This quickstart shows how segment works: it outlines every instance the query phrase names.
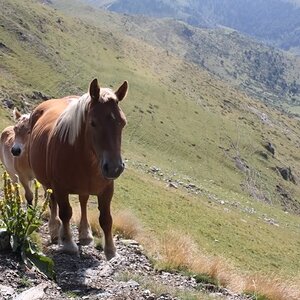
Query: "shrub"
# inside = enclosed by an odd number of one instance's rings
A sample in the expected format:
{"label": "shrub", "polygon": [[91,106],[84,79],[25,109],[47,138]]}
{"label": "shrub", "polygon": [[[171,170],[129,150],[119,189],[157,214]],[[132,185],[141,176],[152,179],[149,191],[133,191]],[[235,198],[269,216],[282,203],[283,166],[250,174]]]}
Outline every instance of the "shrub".
{"label": "shrub", "polygon": [[18,183],[13,184],[5,171],[3,175],[4,183],[4,194],[2,199],[0,199],[0,228],[4,228],[10,237],[10,245],[13,252],[17,254],[20,259],[29,267],[35,266],[38,270],[46,275],[50,278],[54,278],[53,265],[53,261],[40,252],[36,244],[31,237],[34,232],[37,231],[42,223],[42,215],[45,211],[50,200],[51,190],[47,190],[44,203],[42,207],[38,207],[38,193],[39,183],[35,180],[35,193],[33,205],[25,208],[22,202],[22,198],[20,194],[20,187]]}

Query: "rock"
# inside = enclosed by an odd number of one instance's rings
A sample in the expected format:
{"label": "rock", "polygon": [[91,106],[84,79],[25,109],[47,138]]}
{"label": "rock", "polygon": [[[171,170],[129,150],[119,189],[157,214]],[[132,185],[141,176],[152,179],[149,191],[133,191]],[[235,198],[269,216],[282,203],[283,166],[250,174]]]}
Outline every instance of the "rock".
{"label": "rock", "polygon": [[188,186],[188,188],[192,188],[191,189],[196,187],[197,186],[193,183],[189,183]]}
{"label": "rock", "polygon": [[[15,294],[15,290],[11,287],[10,286],[0,285],[0,296],[3,296],[1,297],[13,296],[11,295]],[[0,298],[1,300],[2,298],[0,297]]]}
{"label": "rock", "polygon": [[103,292],[96,295],[96,297],[100,299],[107,298],[111,297],[113,295],[109,292]]}
{"label": "rock", "polygon": [[5,99],[2,101],[4,106],[10,109],[12,109],[14,106],[14,102],[12,100],[8,99]]}
{"label": "rock", "polygon": [[46,95],[39,91],[33,91],[33,92],[31,96],[32,99],[37,100],[47,100],[51,98],[50,96]]}
{"label": "rock", "polygon": [[126,283],[126,286],[133,288],[137,288],[141,285],[139,283],[131,279]]}
{"label": "rock", "polygon": [[29,288],[31,289],[26,290],[17,296],[14,300],[38,300],[43,298],[45,294],[45,290],[47,289],[48,285],[44,283],[41,283],[35,287]]}
{"label": "rock", "polygon": [[10,240],[10,235],[6,230],[0,229],[0,251],[5,251],[11,249]]}
{"label": "rock", "polygon": [[294,183],[296,183],[294,176],[292,173],[291,168],[289,167],[285,168],[287,167],[276,167],[276,168],[281,175],[283,179],[287,180],[285,181],[290,181]]}
{"label": "rock", "polygon": [[150,170],[152,173],[156,173],[160,171],[160,169],[154,166],[153,165],[150,169]]}
{"label": "rock", "polygon": [[236,167],[237,167],[240,171],[245,172],[250,169],[249,168],[249,167],[244,160],[239,157],[234,157]]}
{"label": "rock", "polygon": [[268,142],[265,146],[265,147],[268,151],[274,155],[275,153],[275,149],[272,143]]}
{"label": "rock", "polygon": [[132,239],[122,239],[121,242],[125,245],[130,246],[132,245],[139,246],[139,243],[136,241]]}
{"label": "rock", "polygon": [[170,182],[168,185],[168,187],[169,187],[173,188],[178,189],[178,187],[174,182]]}

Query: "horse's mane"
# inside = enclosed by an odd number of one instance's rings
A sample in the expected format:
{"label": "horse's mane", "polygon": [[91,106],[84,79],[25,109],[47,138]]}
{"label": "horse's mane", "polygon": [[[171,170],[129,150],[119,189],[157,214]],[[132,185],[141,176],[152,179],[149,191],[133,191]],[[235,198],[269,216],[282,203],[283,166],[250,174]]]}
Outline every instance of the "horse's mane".
{"label": "horse's mane", "polygon": [[[70,103],[58,118],[54,127],[54,134],[58,136],[61,141],[65,142],[65,141],[72,145],[74,144],[80,132],[82,125],[85,120],[87,110],[88,106],[91,101],[91,98],[88,92],[78,99],[72,99]],[[100,93],[100,97],[99,101],[103,103],[108,101],[109,99],[113,99],[117,102],[117,98],[115,94],[111,89],[105,88],[101,88]]]}
{"label": "horse's mane", "polygon": [[74,98],[65,109],[58,118],[54,127],[54,134],[58,136],[61,141],[65,142],[65,141],[72,145],[73,145],[80,132],[83,121],[84,123],[87,108],[91,100],[91,99],[88,93],[86,93],[78,99]]}

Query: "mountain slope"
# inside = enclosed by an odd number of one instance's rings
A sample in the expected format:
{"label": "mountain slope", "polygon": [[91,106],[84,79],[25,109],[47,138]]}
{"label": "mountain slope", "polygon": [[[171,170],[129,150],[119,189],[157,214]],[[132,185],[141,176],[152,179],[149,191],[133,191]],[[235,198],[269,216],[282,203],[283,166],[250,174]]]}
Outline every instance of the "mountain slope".
{"label": "mountain slope", "polygon": [[293,49],[299,52],[300,42],[299,38],[300,30],[300,6],[298,1],[269,0],[199,0],[195,1],[191,0],[180,1],[158,0],[151,1],[147,0],[140,1],[136,0],[116,0],[109,3],[101,1],[95,1],[85,0],[87,3],[102,7],[106,7],[110,10],[130,14],[141,14],[156,17],[170,17],[182,20],[192,25],[200,27],[208,27],[225,26],[230,27],[287,50]]}
{"label": "mountain slope", "polygon": [[[153,234],[162,237],[168,228],[187,233],[196,241],[197,245],[213,255],[224,255],[240,268],[247,271],[274,272],[287,276],[296,276],[300,266],[298,237],[300,232],[299,170],[300,166],[299,145],[300,125],[298,120],[251,98],[212,76],[206,71],[157,45],[152,45],[119,30],[113,25],[121,20],[113,14],[102,12],[101,24],[72,17],[36,1],[0,0],[1,36],[0,84],[1,101],[10,100],[22,107],[29,101],[31,106],[42,99],[34,99],[34,91],[54,97],[85,92],[89,83],[94,77],[98,77],[101,85],[116,87],[126,78],[129,82],[130,88],[128,98],[121,104],[128,118],[128,125],[124,133],[123,148],[128,168],[117,183],[113,209],[130,208]],[[283,180],[276,167],[290,167],[297,183]],[[268,142],[274,143],[276,149],[275,156],[269,153],[264,146]],[[170,182],[175,183],[178,189],[169,187]],[[280,226],[270,224],[270,220],[275,220]],[[2,114],[8,114],[8,110],[0,109]],[[72,6],[66,5],[72,14]],[[81,13],[76,6],[77,17]],[[95,16],[91,10],[89,17]],[[91,208],[95,208],[91,200]]]}
{"label": "mountain slope", "polygon": [[[285,52],[267,46],[230,29],[201,29],[192,27],[184,23],[168,19],[158,20],[144,17],[118,16],[111,17],[99,10],[91,9],[82,5],[77,8],[78,2],[66,6],[66,12],[81,17],[97,26],[105,26],[109,23],[110,28],[146,42],[156,47],[162,48],[178,56],[182,59],[194,63],[218,77],[245,91],[250,95],[264,101],[278,106],[286,104],[296,106],[300,104],[300,58]],[[64,9],[64,1],[54,1],[56,7]]]}

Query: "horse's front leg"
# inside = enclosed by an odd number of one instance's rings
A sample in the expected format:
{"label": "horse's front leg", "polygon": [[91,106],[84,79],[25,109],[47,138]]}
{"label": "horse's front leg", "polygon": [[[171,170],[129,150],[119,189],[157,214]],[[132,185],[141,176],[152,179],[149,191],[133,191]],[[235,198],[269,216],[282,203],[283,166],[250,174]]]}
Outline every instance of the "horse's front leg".
{"label": "horse's front leg", "polygon": [[33,193],[30,187],[31,183],[29,179],[22,176],[19,177],[20,181],[24,188],[25,192],[25,199],[27,200],[27,204],[30,205],[32,205],[33,197]]}
{"label": "horse's front leg", "polygon": [[[48,224],[49,231],[51,239],[51,243],[56,243],[58,242],[59,234],[59,229],[61,225],[61,222],[58,216],[58,206],[55,198],[53,192],[50,197],[50,201],[49,205],[50,209],[50,216]],[[44,186],[44,190],[46,191],[46,189]]]}
{"label": "horse's front leg", "polygon": [[59,232],[59,242],[60,242],[62,246],[61,250],[64,252],[71,253],[78,253],[78,247],[74,241],[72,237],[72,234],[70,228],[70,220],[72,216],[72,208],[69,203],[68,194],[67,194],[54,190],[54,196],[58,205],[59,209],[59,219],[60,217],[62,223],[61,224]]}
{"label": "horse's front leg", "polygon": [[116,249],[114,245],[112,233],[112,218],[110,210],[110,205],[114,190],[114,186],[113,181],[104,191],[102,194],[98,195],[98,208],[100,212],[99,222],[102,229],[104,233],[105,244],[104,248],[104,252],[107,259],[108,260],[112,259],[116,254]]}
{"label": "horse's front leg", "polygon": [[89,196],[87,195],[79,195],[79,199],[81,208],[81,218],[79,226],[79,240],[80,244],[84,245],[88,245],[93,242],[93,237],[90,225],[88,221],[87,214],[87,203]]}

